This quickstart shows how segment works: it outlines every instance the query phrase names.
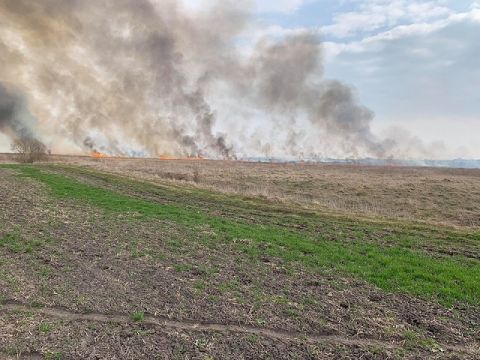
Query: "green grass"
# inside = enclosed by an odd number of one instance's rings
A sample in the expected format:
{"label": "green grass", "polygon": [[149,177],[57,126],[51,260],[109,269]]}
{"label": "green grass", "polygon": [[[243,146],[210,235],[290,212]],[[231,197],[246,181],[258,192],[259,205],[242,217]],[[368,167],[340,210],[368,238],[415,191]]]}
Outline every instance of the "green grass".
{"label": "green grass", "polygon": [[39,325],[39,327],[38,328],[40,332],[44,333],[45,334],[49,332],[50,332],[51,328],[51,325],[49,323],[43,322]]}
{"label": "green grass", "polygon": [[186,264],[176,264],[174,267],[175,271],[180,272],[187,272],[191,270],[192,269],[192,265]]}
{"label": "green grass", "polygon": [[5,248],[14,253],[26,252],[27,248],[26,248],[24,243],[21,239],[19,234],[17,233],[10,233],[12,234],[7,234],[1,237],[0,238],[0,248]]}
{"label": "green grass", "polygon": [[[383,243],[416,250],[427,248],[436,255],[449,257],[451,253],[461,252],[466,249],[480,254],[480,233],[441,226],[433,226],[421,223],[402,220],[360,219],[356,216],[341,215],[328,213],[317,213],[300,208],[295,208],[253,198],[236,195],[228,195],[193,187],[150,183],[79,167],[75,166],[43,166],[43,168],[57,172],[62,172],[67,176],[73,175],[95,181],[96,186],[103,188],[113,188],[117,192],[133,193],[139,197],[155,198],[156,202],[173,203],[180,207],[207,214],[215,214],[220,211],[230,218],[243,218],[260,225],[276,225],[290,230],[295,229],[299,232],[317,233],[321,231],[322,238],[327,240],[346,241],[353,239],[363,242]],[[210,247],[216,246],[209,235],[204,237],[204,243]],[[207,228],[208,224],[201,223],[200,228]]]}
{"label": "green grass", "polygon": [[205,290],[206,286],[206,283],[204,281],[198,280],[200,281],[196,281],[193,286],[196,290],[201,291]]}
{"label": "green grass", "polygon": [[[345,223],[345,229],[340,220],[335,226],[337,233],[336,237],[332,238],[331,232],[308,232],[270,223],[249,223],[226,217],[213,216],[199,207],[178,205],[173,202],[161,203],[130,196],[111,190],[85,184],[62,175],[46,172],[32,166],[14,167],[21,171],[22,175],[39,181],[47,185],[54,197],[80,201],[102,209],[108,213],[130,213],[133,219],[159,218],[169,220],[191,228],[207,224],[215,233],[215,241],[224,241],[234,244],[249,257],[256,258],[265,254],[300,263],[317,270],[332,269],[361,278],[387,291],[401,292],[427,298],[432,298],[447,306],[457,302],[463,302],[475,305],[480,305],[480,264],[478,260],[455,257],[434,258],[423,252],[416,250],[412,244],[416,239],[397,231],[384,237],[399,237],[393,241],[385,241],[389,246],[380,246],[374,242],[362,241],[371,229],[367,222]],[[448,233],[445,237],[448,241],[452,235]]]}
{"label": "green grass", "polygon": [[143,322],[144,320],[144,313],[142,312],[137,311],[133,313],[132,313],[131,317],[134,322]]}
{"label": "green grass", "polygon": [[46,351],[43,355],[44,359],[49,360],[60,360],[63,358],[63,354],[60,352],[50,351]]}
{"label": "green grass", "polygon": [[39,275],[43,277],[49,277],[52,272],[52,270],[50,268],[43,266],[38,270]]}
{"label": "green grass", "polygon": [[14,356],[18,358],[21,354],[21,350],[18,348],[14,346],[8,346],[10,347],[6,347],[3,349],[4,353],[10,356]]}
{"label": "green grass", "polygon": [[51,242],[51,239],[45,240],[41,240],[37,239],[33,240],[24,240],[18,232],[13,232],[15,233],[10,233],[0,236],[0,248],[4,248],[14,253],[25,253],[29,254],[33,252],[41,247],[45,244]]}

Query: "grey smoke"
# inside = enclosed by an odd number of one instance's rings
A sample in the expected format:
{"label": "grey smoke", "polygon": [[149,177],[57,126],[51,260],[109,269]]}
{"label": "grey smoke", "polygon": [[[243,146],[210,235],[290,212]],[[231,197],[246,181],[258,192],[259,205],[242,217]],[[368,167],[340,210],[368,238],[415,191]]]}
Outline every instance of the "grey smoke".
{"label": "grey smoke", "polygon": [[0,131],[8,135],[14,139],[22,137],[33,137],[32,128],[34,124],[34,119],[28,110],[26,102],[22,97],[22,96],[0,82]]}
{"label": "grey smoke", "polygon": [[[254,61],[254,80],[256,84],[256,97],[259,101],[259,105],[272,112],[286,113],[296,116],[300,110],[306,113],[311,124],[324,130],[330,136],[342,140],[345,145],[347,153],[355,153],[357,148],[365,148],[370,155],[378,157],[384,157],[386,150],[383,144],[375,138],[370,129],[370,124],[374,116],[373,112],[357,103],[355,96],[351,88],[337,81],[323,79],[322,74],[322,56],[321,45],[316,35],[308,32],[304,32],[299,34],[290,36],[278,43],[258,46]],[[290,125],[289,139],[296,138],[295,127]],[[292,145],[289,152],[296,153],[297,141],[288,141]]]}
{"label": "grey smoke", "polygon": [[7,90],[4,86],[0,84],[0,129],[4,130],[5,129],[9,129],[15,126],[16,109],[17,105],[17,99],[11,94]]}
{"label": "grey smoke", "polygon": [[[378,157],[391,155],[392,143],[378,140],[369,129],[374,114],[358,103],[354,91],[341,82],[324,79],[322,46],[317,35],[306,31],[286,36],[279,40],[261,39],[247,56],[236,46],[245,29],[253,25],[248,1],[241,3],[229,0],[217,1],[207,10],[196,13],[186,11],[178,0],[0,0],[0,80],[16,84],[31,100],[32,108],[38,120],[38,131],[52,139],[52,145],[61,140],[66,152],[72,149],[95,150],[121,155],[143,154],[147,155],[206,156],[220,158],[235,158],[237,151],[270,154],[275,148],[290,156],[319,152],[319,144],[335,144],[347,157],[361,154]],[[31,121],[24,121],[14,114],[19,102],[0,86],[0,131],[15,133],[20,128],[31,128]],[[251,120],[251,111],[260,114],[273,130],[268,134],[256,129]]]}

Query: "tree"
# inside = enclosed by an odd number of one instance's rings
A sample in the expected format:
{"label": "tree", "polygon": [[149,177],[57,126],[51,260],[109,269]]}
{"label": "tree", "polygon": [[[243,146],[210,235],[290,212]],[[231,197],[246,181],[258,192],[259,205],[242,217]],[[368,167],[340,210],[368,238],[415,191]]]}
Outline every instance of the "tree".
{"label": "tree", "polygon": [[26,163],[31,163],[42,160],[47,157],[47,149],[45,145],[40,141],[36,139],[29,136],[21,136],[13,141],[11,148],[14,152],[18,154],[17,159],[19,162]]}

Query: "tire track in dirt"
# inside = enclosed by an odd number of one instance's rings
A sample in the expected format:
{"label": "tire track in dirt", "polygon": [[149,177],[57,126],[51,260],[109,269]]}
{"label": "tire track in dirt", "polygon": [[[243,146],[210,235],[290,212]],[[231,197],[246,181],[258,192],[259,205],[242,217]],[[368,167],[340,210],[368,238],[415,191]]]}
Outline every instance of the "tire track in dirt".
{"label": "tire track in dirt", "polygon": [[[250,335],[255,335],[283,341],[301,341],[311,343],[325,343],[338,344],[348,346],[373,347],[381,347],[385,349],[394,349],[404,346],[403,342],[396,343],[373,339],[349,337],[335,334],[308,334],[291,331],[270,329],[251,326],[208,322],[202,322],[173,320],[163,317],[146,315],[141,323],[147,325],[178,330],[203,332],[204,331],[229,333],[228,332]],[[76,313],[61,308],[33,307],[15,302],[6,302],[0,306],[0,313],[15,312],[28,312],[32,313],[69,321],[86,321],[124,324],[128,323],[133,324],[134,322],[129,315],[115,314],[89,313]],[[475,354],[480,354],[480,346],[474,345],[470,346],[456,345],[441,345],[442,350]]]}

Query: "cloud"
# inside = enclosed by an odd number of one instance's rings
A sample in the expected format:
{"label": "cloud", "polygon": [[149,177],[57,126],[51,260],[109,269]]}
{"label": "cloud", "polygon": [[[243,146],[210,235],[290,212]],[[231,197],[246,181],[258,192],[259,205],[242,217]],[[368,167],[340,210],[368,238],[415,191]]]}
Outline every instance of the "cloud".
{"label": "cloud", "polygon": [[453,24],[460,23],[465,21],[480,22],[480,9],[472,8],[469,12],[451,14],[447,17],[442,19],[429,22],[423,22],[405,25],[399,25],[375,34],[367,36],[357,41],[345,42],[339,42],[329,41],[324,44],[327,49],[327,56],[331,59],[343,52],[359,52],[366,51],[377,44],[386,41],[393,41],[399,39],[410,37],[419,37],[436,32]]}
{"label": "cloud", "polygon": [[323,34],[332,35],[339,38],[368,33],[387,27],[391,27],[403,23],[417,23],[432,19],[444,17],[453,13],[448,7],[442,5],[443,1],[418,1],[396,0],[390,1],[382,0],[360,1],[357,10],[340,13],[334,16],[332,24],[324,26],[320,29]]}
{"label": "cloud", "polygon": [[[306,4],[319,0],[240,0],[236,3],[241,7],[254,9],[259,14],[271,13],[290,14],[296,11]],[[209,0],[181,0],[184,7],[193,11],[206,10],[212,7],[215,1]]]}
{"label": "cloud", "polygon": [[260,13],[290,13],[294,12],[309,2],[312,2],[312,0],[256,0],[256,10]]}
{"label": "cloud", "polygon": [[464,145],[463,151],[454,156],[468,155],[480,157],[480,144],[475,138],[480,126],[478,107],[480,100],[478,85],[480,81],[480,44],[477,37],[480,32],[480,9],[473,7],[469,11],[450,15],[446,18],[429,22],[396,26],[386,31],[347,43],[339,43],[329,42],[326,49],[327,57],[326,71],[328,76],[335,77],[355,84],[359,91],[362,101],[375,110],[377,117],[373,124],[374,129],[381,127],[401,125],[425,140],[444,139],[449,149],[459,148]]}

